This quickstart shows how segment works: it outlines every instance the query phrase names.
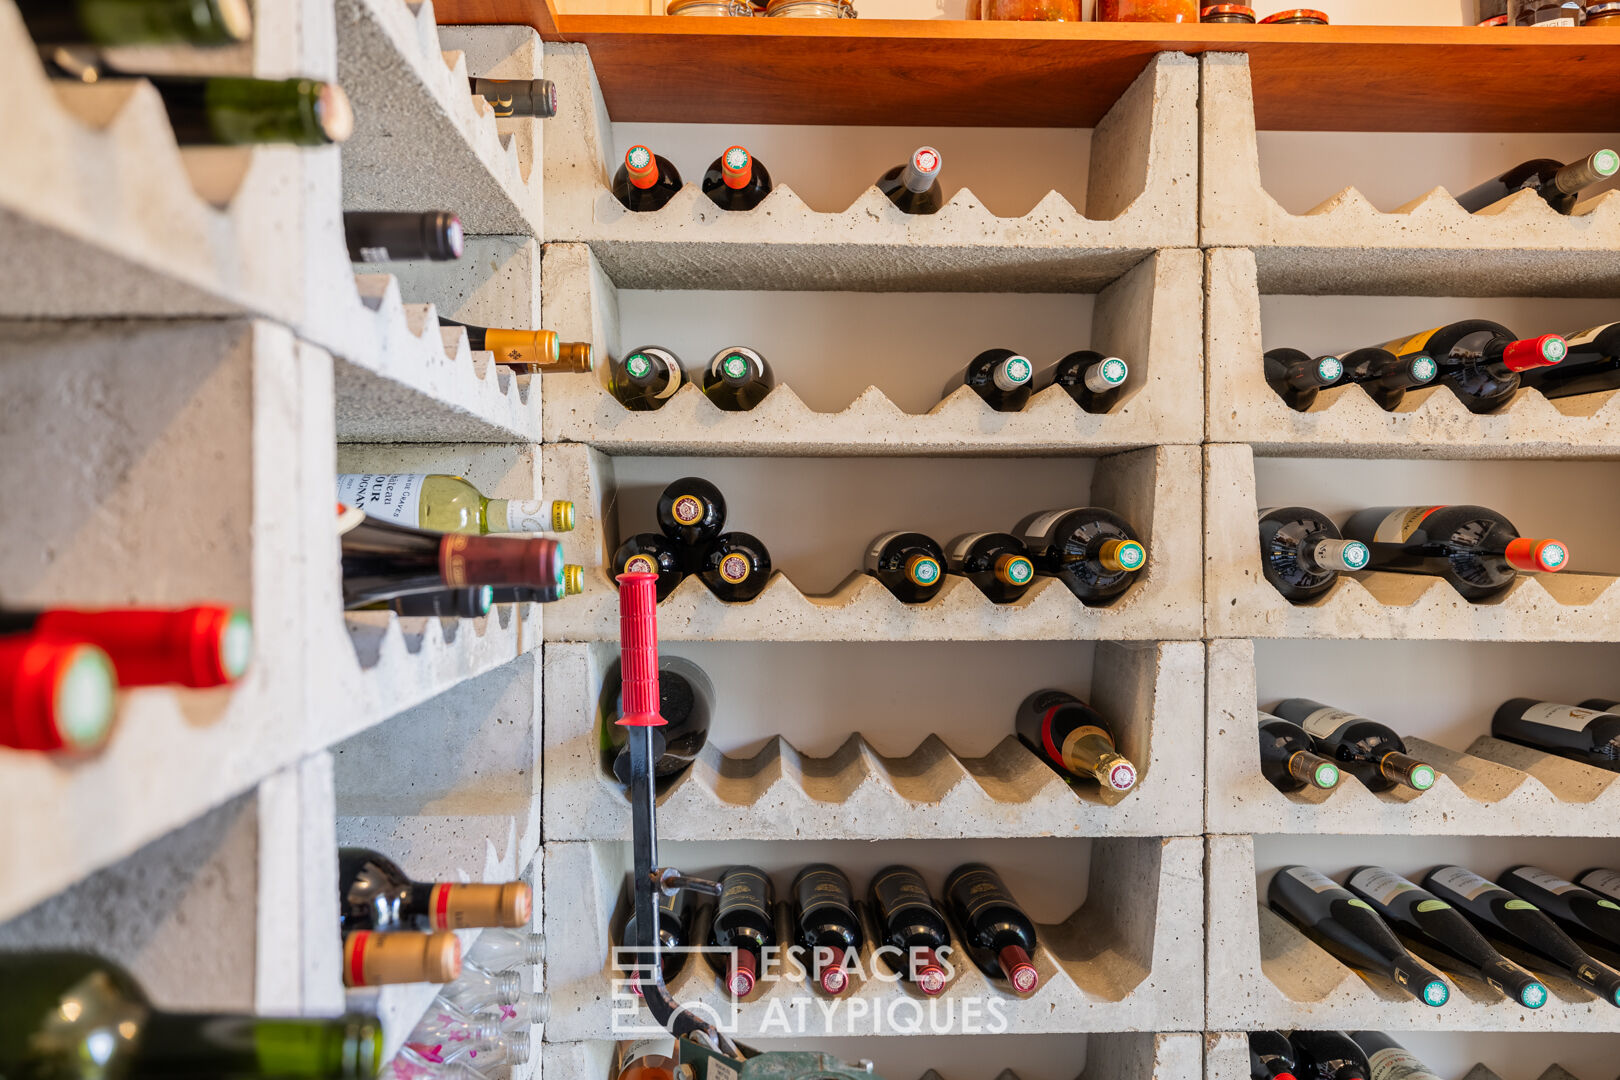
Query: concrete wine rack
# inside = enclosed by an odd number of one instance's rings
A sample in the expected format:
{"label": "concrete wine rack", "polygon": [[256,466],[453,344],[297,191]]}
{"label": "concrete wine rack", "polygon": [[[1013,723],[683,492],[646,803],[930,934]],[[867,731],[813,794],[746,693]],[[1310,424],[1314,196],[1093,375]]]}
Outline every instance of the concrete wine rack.
{"label": "concrete wine rack", "polygon": [[[1241,1032],[1210,1033],[1205,1039],[1204,1058],[1206,1080],[1242,1080],[1249,1075],[1249,1053],[1246,1033]],[[1553,1063],[1538,1075],[1535,1080],[1583,1080],[1561,1066]],[[1503,1080],[1498,1074],[1482,1064],[1477,1064],[1462,1076],[1461,1080]],[[1589,1075],[1585,1080],[1598,1080]]]}

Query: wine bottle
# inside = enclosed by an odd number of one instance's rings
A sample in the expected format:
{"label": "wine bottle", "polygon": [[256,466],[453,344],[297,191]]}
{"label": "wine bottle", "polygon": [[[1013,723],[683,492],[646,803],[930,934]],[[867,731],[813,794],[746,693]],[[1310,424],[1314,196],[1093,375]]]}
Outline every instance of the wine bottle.
{"label": "wine bottle", "polygon": [[1261,774],[1281,792],[1296,792],[1312,786],[1326,791],[1335,788],[1341,779],[1341,772],[1333,762],[1316,754],[1309,734],[1295,723],[1260,710],[1258,717]]}
{"label": "wine bottle", "polygon": [[1491,730],[1493,737],[1546,752],[1606,770],[1620,772],[1620,713],[1541,702],[1528,698],[1516,698],[1504,703],[1493,716]]}
{"label": "wine bottle", "polygon": [[[365,263],[412,260],[447,261],[461,259],[464,247],[464,234],[460,219],[451,212],[371,212],[349,211],[343,215],[346,242],[351,261]],[[441,324],[456,325],[440,317]]]}
{"label": "wine bottle", "polygon": [[1033,385],[1033,364],[1025,357],[1010,350],[997,348],[981,352],[970,363],[947,380],[941,393],[942,400],[964,384],[971,389],[994,410],[1000,412],[1017,412],[1027,404]]}
{"label": "wine bottle", "polygon": [[1267,351],[1263,358],[1265,380],[1290,408],[1301,412],[1309,410],[1316,400],[1320,390],[1338,383],[1344,374],[1343,362],[1336,356],[1312,356],[1297,349],[1281,348]]}
{"label": "wine bottle", "polygon": [[938,954],[950,944],[950,934],[946,918],[933,899],[922,876],[914,869],[901,865],[893,865],[876,872],[870,886],[870,905],[877,922],[881,944],[899,955],[899,959],[887,960],[890,967],[929,996],[938,996],[946,987],[950,974]]}
{"label": "wine bottle", "polygon": [[1348,1034],[1367,1058],[1371,1080],[1441,1080],[1416,1057],[1384,1033],[1369,1031],[1355,1031]]}
{"label": "wine bottle", "polygon": [[246,672],[253,654],[253,623],[244,610],[218,605],[200,605],[181,609],[134,608],[105,610],[61,609],[40,610],[0,609],[0,636],[25,634],[36,638],[89,644],[103,651],[112,664],[118,686],[126,688],[169,685],[203,688],[222,686],[239,680]]}
{"label": "wine bottle", "polygon": [[576,563],[563,565],[563,582],[540,588],[506,586],[491,588],[491,599],[493,604],[522,603],[548,603],[557,601],[569,596],[578,595],[583,592],[584,568]]}
{"label": "wine bottle", "polygon": [[[354,117],[349,99],[339,84],[304,78],[274,80],[228,76],[141,75],[159,92],[177,143],[182,146],[218,146],[284,144],[311,147],[342,143],[353,133]],[[127,72],[105,69],[107,76],[129,76]]]}
{"label": "wine bottle", "polygon": [[684,371],[678,358],[669,350],[652,346],[645,346],[635,350],[620,360],[610,360],[607,389],[629,411],[651,411],[661,408],[685,383]]}
{"label": "wine bottle", "polygon": [[516,927],[529,925],[532,913],[532,889],[522,882],[497,884],[419,883],[412,880],[396,863],[377,851],[346,846],[338,851],[340,927],[345,933],[358,930],[455,930],[476,927]]}
{"label": "wine bottle", "polygon": [[249,0],[19,0],[16,5],[34,45],[43,47],[85,45],[108,47],[140,45],[182,45],[201,48],[236,44],[250,40],[253,31]]}
{"label": "wine bottle", "polygon": [[615,174],[612,185],[612,193],[619,202],[632,212],[652,212],[661,209],[683,187],[680,174],[673,164],[644,145],[635,145],[628,150],[624,161]]}
{"label": "wine bottle", "polygon": [[758,538],[745,532],[735,531],[721,534],[705,548],[696,574],[717,598],[730,604],[751,601],[763,591],[770,578],[772,566],[768,550]]}
{"label": "wine bottle", "polygon": [[1027,591],[1035,577],[1034,565],[1022,543],[1009,533],[966,533],[947,544],[945,564],[949,572],[968,578],[995,604],[1016,603]]}
{"label": "wine bottle", "polygon": [[688,550],[688,557],[695,563],[697,554],[723,532],[727,514],[725,497],[717,486],[701,477],[689,476],[672,481],[662,492],[656,507],[657,522],[664,535]]}
{"label": "wine bottle", "polygon": [[[653,771],[656,778],[666,780],[679,775],[692,765],[706,743],[714,706],[714,688],[706,673],[696,664],[685,658],[664,654],[659,657],[659,712],[667,724],[652,730],[660,752],[655,757]],[[605,675],[597,711],[602,753],[606,767],[621,783],[628,785],[630,781],[626,728],[617,724],[622,715],[622,670],[616,658]]]}
{"label": "wine bottle", "polygon": [[594,368],[593,348],[589,342],[562,342],[555,331],[487,328],[464,323],[440,315],[438,321],[442,327],[459,327],[466,330],[470,350],[492,352],[496,362],[518,373],[590,373]]}
{"label": "wine bottle", "polygon": [[546,79],[510,80],[470,77],[470,87],[473,94],[482,98],[491,105],[497,118],[523,118],[546,119],[556,115],[558,102],[555,82]]}
{"label": "wine bottle", "polygon": [[[656,935],[659,948],[658,957],[659,981],[667,987],[679,976],[690,953],[685,949],[691,939],[691,893],[685,889],[669,894],[660,889],[655,894]],[[640,995],[642,979],[652,976],[653,960],[651,954],[635,951],[637,921],[633,910],[621,936],[621,952],[616,959],[617,965],[628,974],[632,990]]]}
{"label": "wine bottle", "polygon": [[1381,348],[1363,348],[1352,351],[1343,358],[1346,380],[1357,384],[1385,411],[1396,411],[1407,391],[1430,383],[1439,375],[1439,367],[1432,357],[1421,352],[1400,356]]}
{"label": "wine bottle", "polygon": [[875,185],[898,209],[909,214],[934,214],[941,208],[943,200],[938,178],[942,165],[942,157],[934,147],[925,146],[917,149],[906,163],[892,167],[879,177]]}
{"label": "wine bottle", "polygon": [[1032,959],[1037,949],[1036,927],[1017,904],[998,874],[988,866],[974,863],[958,867],[945,882],[945,895],[949,913],[954,919],[969,957],[987,977],[1006,981],[1019,994],[1030,994],[1039,986],[1040,977]]}
{"label": "wine bottle", "polygon": [[1576,882],[1581,886],[1609,900],[1620,904],[1620,871],[1603,868],[1591,868],[1577,875]]}
{"label": "wine bottle", "polygon": [[443,474],[338,474],[338,500],[383,521],[442,532],[474,534],[571,531],[576,523],[574,503],[567,501],[488,499],[463,477]]}
{"label": "wine bottle", "polygon": [[463,963],[459,938],[449,930],[430,933],[410,931],[381,932],[366,930],[356,930],[344,936],[343,974],[345,987],[355,988],[391,984],[423,982],[449,984],[463,976]]}
{"label": "wine bottle", "polygon": [[1577,944],[1534,905],[1467,869],[1453,865],[1433,868],[1423,879],[1424,887],[1464,912],[1487,939],[1502,953],[1531,967],[1562,972],[1615,1005],[1620,1007],[1620,972],[1609,969],[1582,951]]}
{"label": "wine bottle", "polygon": [[725,985],[734,998],[746,998],[753,990],[763,967],[763,951],[777,945],[772,884],[764,872],[752,866],[738,866],[727,870],[721,877],[721,895],[716,904],[711,929],[711,945],[732,952],[727,962]]}
{"label": "wine bottle", "polygon": [[109,736],[115,714],[117,684],[113,664],[104,651],[94,645],[23,634],[0,635],[0,745],[17,750],[47,752],[88,752],[102,745]]}
{"label": "wine bottle", "polygon": [[919,532],[898,531],[882,535],[873,540],[866,552],[863,564],[864,572],[876,578],[901,602],[911,604],[928,603],[943,589],[945,578],[945,555],[939,544],[931,538]]}
{"label": "wine bottle", "polygon": [[179,1013],[156,1010],[134,978],[119,965],[91,955],[65,952],[3,952],[0,961],[0,1075],[19,1080],[86,1078],[220,1077],[235,1080],[264,1076],[293,1080],[369,1080],[383,1064],[383,1026],[376,1017],[353,1011],[334,1017],[267,1017],[213,1013]]}
{"label": "wine bottle", "polygon": [[1509,869],[1498,877],[1498,883],[1534,905],[1546,914],[1585,951],[1611,967],[1620,964],[1620,905],[1586,888],[1535,867],[1521,865]]}
{"label": "wine bottle", "polygon": [[1107,414],[1117,404],[1129,374],[1129,368],[1124,360],[1091,350],[1081,350],[1066,355],[1042,377],[1041,386],[1059,385],[1086,413]]}
{"label": "wine bottle", "polygon": [[1458,203],[1469,213],[1478,212],[1522,190],[1532,190],[1557,212],[1566,215],[1572,214],[1581,190],[1620,173],[1620,154],[1604,147],[1584,158],[1567,164],[1551,159],[1535,159],[1521,163],[1457,196]]}
{"label": "wine bottle", "polygon": [[725,411],[749,411],[765,399],[775,385],[774,373],[763,356],[753,349],[739,346],[722,349],[713,356],[703,375],[702,391],[717,407]]}
{"label": "wine bottle", "polygon": [[465,1012],[473,1015],[497,1009],[501,1006],[517,1004],[523,997],[524,974],[515,971],[491,972],[464,964],[461,974],[441,990],[441,998]]}
{"label": "wine bottle", "polygon": [[447,534],[406,527],[359,515],[341,536],[344,603],[349,609],[411,593],[484,585],[513,585],[542,589],[564,583],[562,552],[556,540]]}
{"label": "wine bottle", "polygon": [[488,615],[494,602],[494,590],[490,585],[466,588],[441,590],[397,597],[383,605],[373,606],[391,610],[403,617],[476,618]]}
{"label": "wine bottle", "polygon": [[702,190],[709,199],[724,211],[747,211],[753,209],[769,195],[773,187],[769,171],[743,146],[735,145],[728,148],[710,164],[703,178]]}
{"label": "wine bottle", "polygon": [[1095,780],[1107,791],[1122,794],[1133,789],[1138,779],[1136,767],[1117,751],[1115,737],[1107,720],[1093,708],[1064,691],[1047,689],[1030,694],[1019,706],[1015,721],[1015,730],[1021,742],[1056,771],[1067,776]]}
{"label": "wine bottle", "polygon": [[1467,408],[1474,413],[1488,413],[1508,403],[1520,387],[1520,372],[1561,363],[1567,351],[1567,343],[1556,333],[1528,339],[1517,339],[1510,329],[1489,320],[1465,320],[1382,344],[1382,348],[1400,357],[1421,351],[1436,361],[1440,369],[1440,382],[1450,387]]}
{"label": "wine bottle", "polygon": [[852,888],[846,874],[830,864],[818,863],[803,868],[793,882],[795,943],[808,954],[810,972],[825,993],[837,996],[850,986],[848,967],[851,957],[858,955],[866,940],[854,904]]}
{"label": "wine bottle", "polygon": [[658,533],[639,533],[630,537],[616,550],[612,564],[614,581],[621,574],[629,572],[657,573],[656,600],[661,602],[669,596],[684,578],[681,554],[673,541]]}
{"label": "wine bottle", "polygon": [[1565,359],[1556,365],[1532,369],[1521,374],[1522,385],[1537,390],[1550,399],[1620,389],[1620,321],[1580,331],[1566,337],[1567,353]]}
{"label": "wine bottle", "polygon": [[497,972],[537,966],[544,962],[546,954],[546,935],[519,928],[490,928],[483,931],[465,955],[465,961],[483,970]]}
{"label": "wine bottle", "polygon": [[1021,520],[1011,532],[1024,542],[1039,575],[1059,578],[1081,602],[1091,606],[1108,606],[1132,586],[1137,573],[1146,565],[1147,552],[1130,525],[1122,517],[1104,508],[1086,507],[1038,512]]}
{"label": "wine bottle", "polygon": [[1344,523],[1343,535],[1367,544],[1371,554],[1371,569],[1438,576],[1449,582],[1465,599],[1474,602],[1488,600],[1511,587],[1519,571],[1558,572],[1566,567],[1570,549],[1559,540],[1522,538],[1514,525],[1495,510],[1469,505],[1413,507],[1378,507],[1356,512]]}
{"label": "wine bottle", "polygon": [[1348,889],[1367,902],[1406,946],[1423,959],[1447,973],[1464,975],[1483,981],[1527,1009],[1538,1009],[1547,1002],[1548,988],[1520,966],[1500,955],[1466,918],[1452,906],[1403,877],[1384,868],[1368,866],[1356,870],[1346,883]]}
{"label": "wine bottle", "polygon": [[1342,1031],[1309,1031],[1295,1030],[1289,1037],[1295,1050],[1299,1080],[1370,1080],[1371,1073],[1370,1066],[1360,1048]]}
{"label": "wine bottle", "polygon": [[1408,755],[1404,741],[1390,728],[1373,720],[1308,699],[1294,698],[1280,702],[1271,712],[1297,724],[1311,736],[1315,751],[1334,760],[1376,793],[1403,786],[1419,792],[1427,790],[1436,782],[1436,772],[1432,766]]}
{"label": "wine bottle", "polygon": [[1248,1032],[1247,1037],[1250,1060],[1251,1080],[1296,1080],[1295,1052],[1289,1040],[1277,1031],[1264,1030]]}
{"label": "wine bottle", "polygon": [[1322,948],[1358,973],[1375,972],[1391,979],[1403,990],[1432,1008],[1445,1005],[1451,990],[1442,978],[1408,951],[1368,904],[1314,869],[1296,865],[1277,869],[1268,888],[1268,905]]}
{"label": "wine bottle", "polygon": [[1266,580],[1292,603],[1305,603],[1324,595],[1331,589],[1341,572],[1355,572],[1366,568],[1371,560],[1370,550],[1360,541],[1343,539],[1338,529],[1328,517],[1307,507],[1262,508],[1259,520],[1261,567]]}

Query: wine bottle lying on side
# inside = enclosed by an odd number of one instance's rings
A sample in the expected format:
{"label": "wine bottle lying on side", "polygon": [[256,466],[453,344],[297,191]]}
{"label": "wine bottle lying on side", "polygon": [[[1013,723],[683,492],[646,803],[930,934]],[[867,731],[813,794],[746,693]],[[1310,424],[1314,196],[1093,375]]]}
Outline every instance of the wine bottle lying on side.
{"label": "wine bottle lying on side", "polygon": [[1147,549],[1127,520],[1107,509],[1096,506],[1038,512],[1023,518],[1010,532],[1021,540],[1029,552],[1038,575],[1059,578],[1077,598],[1089,606],[1108,606],[1120,598],[1134,583],[1139,572],[1147,566]]}
{"label": "wine bottle lying on side", "polygon": [[1520,571],[1557,572],[1566,568],[1570,557],[1569,546],[1558,540],[1525,538],[1504,515],[1484,507],[1467,505],[1417,507],[1383,507],[1361,510],[1344,522],[1343,536],[1364,543],[1372,554],[1368,569],[1442,577],[1470,602],[1487,601],[1511,587]]}
{"label": "wine bottle lying on side", "polygon": [[1264,508],[1260,511],[1259,530],[1261,565],[1265,577],[1286,599],[1295,604],[1312,601],[1330,591],[1340,573],[1366,569],[1372,559],[1367,546],[1360,541],[1343,539],[1338,529],[1328,517],[1307,507]]}
{"label": "wine bottle lying on side", "polygon": [[1526,698],[1516,698],[1504,703],[1493,716],[1491,730],[1493,737],[1546,752],[1598,768],[1620,773],[1620,714],[1602,709],[1569,706]]}
{"label": "wine bottle lying on side", "polygon": [[1399,357],[1421,352],[1438,364],[1440,384],[1449,386],[1466,407],[1474,413],[1486,413],[1506,405],[1518,391],[1522,372],[1559,364],[1567,353],[1567,344],[1557,333],[1519,340],[1509,328],[1488,320],[1467,320],[1435,328],[1382,344],[1380,348]]}
{"label": "wine bottle lying on side", "polygon": [[1620,172],[1620,153],[1603,147],[1581,159],[1567,164],[1551,159],[1534,159],[1521,163],[1457,196],[1458,203],[1469,212],[1478,212],[1522,190],[1532,190],[1557,212],[1568,215],[1573,212],[1581,191]]}
{"label": "wine bottle lying on side", "polygon": [[1353,774],[1373,792],[1382,792],[1402,786],[1418,792],[1428,790],[1436,781],[1436,772],[1432,766],[1407,754],[1407,747],[1399,735],[1385,725],[1351,712],[1328,706],[1310,699],[1292,698],[1278,703],[1272,711],[1279,717],[1297,724],[1310,735],[1316,752],[1337,762],[1341,768]]}
{"label": "wine bottle lying on side", "polygon": [[521,587],[545,590],[564,586],[566,580],[562,551],[557,542],[549,539],[448,534],[406,527],[370,518],[362,512],[344,507],[340,520],[344,603],[350,609],[411,594],[480,586]]}
{"label": "wine bottle lying on side", "polygon": [[558,103],[555,82],[546,79],[512,80],[471,77],[469,81],[472,93],[488,102],[497,118],[525,118],[546,119],[556,115]]}

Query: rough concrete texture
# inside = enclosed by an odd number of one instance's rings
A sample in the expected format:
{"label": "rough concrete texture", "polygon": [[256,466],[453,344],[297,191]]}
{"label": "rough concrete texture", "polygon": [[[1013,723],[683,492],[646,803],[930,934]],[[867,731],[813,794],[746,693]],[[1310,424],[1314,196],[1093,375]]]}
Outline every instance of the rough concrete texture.
{"label": "rough concrete texture", "polygon": [[548,213],[546,239],[587,241],[620,288],[663,288],[676,281],[691,289],[875,289],[893,291],[1093,291],[1115,280],[1156,248],[1195,246],[1196,60],[1176,54],[1160,54],[1094,130],[1087,218],[1054,191],[1022,218],[997,218],[967,189],[960,190],[936,216],[905,215],[872,187],[840,214],[812,212],[788,185],[779,185],[758,208],[748,212],[721,212],[691,183],[657,213],[630,213],[611,195],[610,130],[586,47],[552,44],[546,47],[548,71],[559,88],[559,115],[552,123],[544,170]]}
{"label": "rough concrete texture", "polygon": [[1201,347],[1198,337],[1201,278],[1198,252],[1182,249],[1162,251],[1144,260],[1098,296],[1091,347],[1128,358],[1132,366],[1124,400],[1108,415],[1085,413],[1062,388],[1048,387],[1018,413],[997,413],[964,386],[923,415],[904,412],[874,386],[841,412],[829,414],[808,409],[788,385],[779,385],[760,406],[747,412],[725,412],[712,405],[695,384],[683,387],[663,408],[649,413],[627,411],[605,389],[608,356],[617,355],[616,300],[613,287],[586,244],[556,244],[545,247],[545,325],[569,340],[593,340],[599,360],[597,373],[547,376],[542,420],[546,440],[585,442],[605,452],[850,454],[895,453],[963,454],[1002,451],[1035,451],[1082,446],[1094,450],[1203,441]]}
{"label": "rough concrete texture", "polygon": [[461,322],[488,327],[533,328],[552,325],[543,321],[540,305],[541,246],[530,238],[518,236],[475,236],[466,238],[463,258],[450,263],[398,262],[375,264],[374,268],[396,277],[401,295],[410,297],[413,303],[432,303],[440,313]]}
{"label": "rough concrete texture", "polygon": [[[1415,1001],[1391,981],[1374,973],[1364,978],[1342,964],[1269,909],[1260,900],[1270,879],[1257,880],[1253,837],[1211,835],[1208,842],[1208,1027],[1213,1030],[1277,1028],[1381,1030],[1620,1032],[1620,1011],[1566,979],[1540,975],[1552,994],[1539,1010],[1528,1010],[1483,983],[1471,979],[1447,977],[1453,991],[1447,1005],[1432,1009]],[[1338,880],[1338,866],[1326,870]]]}
{"label": "rough concrete texture", "polygon": [[[1040,945],[1033,960],[1042,976],[1040,988],[1025,1000],[995,985],[969,964],[958,965],[957,974],[935,1006],[942,1011],[993,996],[1003,1002],[1009,1033],[1119,1031],[1201,1030],[1203,1026],[1202,967],[1203,934],[1202,841],[1191,838],[1116,838],[1094,842],[1086,902],[1063,924],[1038,926]],[[568,943],[567,950],[553,948],[545,970],[553,1005],[547,1040],[558,1042],[603,1038],[611,1029],[616,980],[609,926],[622,905],[630,854],[627,844],[548,843],[545,847],[547,891],[545,908],[547,940]],[[801,1012],[810,1033],[822,1026],[814,993],[785,978],[763,981],[738,1010],[739,1036],[758,1036],[762,1019],[773,1012],[797,1029]],[[856,1035],[896,1035],[891,1025],[873,1029],[871,1015],[903,998],[922,999],[906,984],[859,978],[844,998],[868,1002],[865,1023],[851,1013]],[[670,988],[677,1000],[729,1013],[721,983],[702,960],[690,961]],[[873,970],[870,944],[861,958],[864,972]]]}
{"label": "rough concrete texture", "polygon": [[1253,643],[1246,640],[1215,640],[1209,647],[1209,718],[1207,726],[1208,829],[1218,833],[1318,833],[1368,835],[1523,835],[1620,836],[1620,775],[1483,736],[1461,751],[1418,738],[1407,737],[1409,752],[1435,766],[1440,778],[1430,790],[1420,793],[1405,789],[1375,794],[1347,774],[1335,790],[1283,794],[1260,774],[1255,724],[1257,695]]}
{"label": "rough concrete texture", "polygon": [[1505,409],[1482,415],[1472,413],[1449,388],[1433,386],[1408,392],[1396,412],[1385,412],[1359,386],[1351,384],[1323,390],[1309,411],[1298,412],[1286,405],[1264,380],[1260,296],[1254,251],[1219,248],[1207,253],[1206,342],[1210,440],[1218,442],[1245,442],[1272,453],[1372,457],[1443,456],[1449,458],[1614,457],[1620,445],[1620,393],[1609,392],[1549,400],[1538,391],[1521,389]]}
{"label": "rough concrete texture", "polygon": [[[747,603],[722,603],[693,575],[659,605],[660,635],[671,640],[946,640],[1103,638],[1124,640],[1195,639],[1202,636],[1198,573],[1197,448],[1172,446],[1137,450],[1105,457],[1098,465],[1090,503],[1113,509],[1135,525],[1150,554],[1139,581],[1110,607],[1086,607],[1056,579],[1041,579],[1015,604],[993,605],[970,581],[952,575],[937,598],[924,606],[901,603],[874,578],[855,572],[830,596],[804,596],[784,574],[775,572],[762,594]],[[549,497],[574,500],[578,523],[569,555],[585,567],[585,592],[556,605],[546,616],[548,641],[612,641],[618,636],[618,596],[607,569],[618,540],[603,525],[616,497],[611,458],[580,444],[550,444],[541,451]]]}
{"label": "rough concrete texture", "polygon": [[1205,447],[1205,575],[1207,636],[1535,641],[1612,641],[1620,621],[1620,592],[1613,577],[1587,573],[1521,574],[1507,593],[1489,603],[1471,604],[1440,578],[1378,571],[1341,575],[1329,593],[1307,605],[1290,604],[1263,578],[1257,529],[1258,507],[1252,450],[1248,446],[1212,445]]}
{"label": "rough concrete texture", "polygon": [[1480,296],[1613,296],[1620,287],[1620,261],[1611,256],[1620,245],[1620,194],[1609,192],[1583,203],[1572,216],[1560,215],[1532,192],[1524,192],[1476,214],[1466,213],[1445,188],[1435,188],[1392,213],[1382,213],[1351,187],[1303,215],[1288,214],[1262,187],[1248,60],[1244,54],[1205,53],[1202,61],[1201,246],[1256,248],[1261,289],[1270,293]]}
{"label": "rough concrete texture", "polygon": [[[1095,785],[1071,786],[1010,734],[985,758],[960,758],[931,734],[907,757],[883,758],[857,734],[827,758],[805,757],[781,736],[751,757],[728,757],[708,745],[694,765],[658,797],[660,837],[671,840],[884,839],[915,837],[1199,835],[1204,830],[1197,789],[1203,765],[1194,737],[1203,715],[1203,646],[1195,641],[1137,646],[1101,643],[1088,701],[1112,719],[1121,751],[1142,770],[1136,791],[1110,806]],[[596,703],[605,672],[618,655],[615,645],[553,644],[545,648],[546,727],[544,760],[547,837],[562,840],[629,840],[627,800],[600,760]]]}
{"label": "rough concrete texture", "polygon": [[[448,52],[461,52],[469,76],[497,79],[526,80],[545,77],[542,41],[532,27],[517,25],[484,25],[480,26],[441,26],[438,31],[440,46]],[[528,220],[543,222],[543,178],[535,173],[533,164],[544,161],[544,134],[551,121],[528,118],[496,118],[496,130],[504,142],[509,143],[521,162],[526,163],[525,209]]]}
{"label": "rough concrete texture", "polygon": [[[1241,1032],[1226,1033],[1208,1033],[1204,1036],[1205,1050],[1205,1080],[1246,1080],[1250,1075],[1247,1035]],[[1463,1076],[1461,1080],[1503,1080],[1500,1076],[1482,1064],[1477,1064]],[[1573,1075],[1560,1066],[1551,1065],[1536,1080],[1578,1080]]]}
{"label": "rough concrete texture", "polygon": [[459,53],[442,53],[431,1],[411,6],[388,0],[340,0],[336,7],[338,76],[355,106],[355,132],[343,149],[343,206],[350,210],[452,210],[460,216],[467,233],[541,235],[540,205],[529,191],[533,159],[519,152],[530,148],[500,133],[490,105],[471,93],[467,64]]}

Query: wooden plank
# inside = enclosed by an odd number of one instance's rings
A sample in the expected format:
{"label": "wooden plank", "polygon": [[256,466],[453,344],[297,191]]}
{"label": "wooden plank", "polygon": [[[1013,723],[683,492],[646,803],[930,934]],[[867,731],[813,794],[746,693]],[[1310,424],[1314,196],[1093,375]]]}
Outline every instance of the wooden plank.
{"label": "wooden plank", "polygon": [[558,36],[557,11],[551,0],[434,0],[435,16],[438,25],[530,25],[546,40],[556,40]]}

